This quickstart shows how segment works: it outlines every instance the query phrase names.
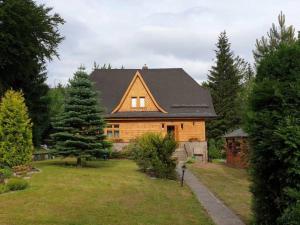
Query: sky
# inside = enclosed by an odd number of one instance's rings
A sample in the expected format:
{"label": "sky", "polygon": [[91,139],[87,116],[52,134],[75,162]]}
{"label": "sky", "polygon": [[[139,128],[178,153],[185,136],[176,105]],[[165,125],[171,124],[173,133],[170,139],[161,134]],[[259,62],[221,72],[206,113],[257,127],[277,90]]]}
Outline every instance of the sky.
{"label": "sky", "polygon": [[47,64],[48,76],[47,82],[51,87],[61,83],[65,84],[72,76],[80,65],[84,65],[90,74],[92,70],[94,62],[101,65],[110,63],[113,68],[141,68],[145,64],[150,68],[182,68],[194,78],[199,83],[207,79],[208,70],[214,63],[216,44],[220,32],[226,30],[234,54],[242,57],[253,64],[253,51],[256,39],[266,34],[273,22],[277,23],[277,17],[281,10],[286,16],[286,24],[295,26],[296,30],[300,30],[300,19],[299,14],[300,0],[228,0],[224,1],[220,0],[120,0],[36,0],[36,2],[53,8],[53,12],[59,13],[64,18],[66,22],[60,29],[61,34],[66,38],[59,46],[58,52],[60,56]]}

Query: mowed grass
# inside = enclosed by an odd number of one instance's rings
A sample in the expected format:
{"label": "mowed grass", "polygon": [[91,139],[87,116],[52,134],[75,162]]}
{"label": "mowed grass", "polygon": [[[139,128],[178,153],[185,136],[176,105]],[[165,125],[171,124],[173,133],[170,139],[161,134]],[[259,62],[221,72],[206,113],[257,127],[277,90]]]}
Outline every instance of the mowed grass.
{"label": "mowed grass", "polygon": [[[164,224],[166,225],[187,224],[191,225],[196,224],[211,225],[212,223],[205,212],[187,187],[181,188],[178,182],[169,180],[153,179],[138,171],[135,163],[128,160],[116,160],[89,162],[87,168],[78,168],[69,165],[65,165],[65,161],[59,160],[54,160],[35,163],[35,166],[41,169],[41,173],[34,174],[30,181],[30,187],[26,190],[1,194],[0,197],[0,225],[72,225],[107,225],[116,224],[120,225],[149,224],[157,225]],[[74,159],[70,162],[75,163]]]}
{"label": "mowed grass", "polygon": [[251,194],[249,190],[250,183],[248,174],[246,170],[233,168],[227,166],[223,163],[196,164],[189,165],[190,170],[218,197],[229,207],[236,212],[245,223],[250,224],[252,216],[251,211]]}

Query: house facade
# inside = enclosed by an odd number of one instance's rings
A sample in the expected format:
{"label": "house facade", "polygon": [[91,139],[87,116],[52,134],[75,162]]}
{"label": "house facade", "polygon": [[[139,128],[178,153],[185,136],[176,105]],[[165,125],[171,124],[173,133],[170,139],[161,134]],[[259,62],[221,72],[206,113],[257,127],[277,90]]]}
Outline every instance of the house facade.
{"label": "house facade", "polygon": [[105,132],[108,138],[113,141],[116,149],[119,150],[133,139],[147,132],[156,132],[164,134],[171,133],[179,143],[198,142],[205,148],[206,144],[205,123],[207,120],[216,117],[209,91],[203,88],[182,69],[178,68],[166,69],[152,69],[144,68],[142,69],[98,69],[92,72],[91,78],[100,94],[102,104],[105,108],[105,118],[107,122],[107,126]]}

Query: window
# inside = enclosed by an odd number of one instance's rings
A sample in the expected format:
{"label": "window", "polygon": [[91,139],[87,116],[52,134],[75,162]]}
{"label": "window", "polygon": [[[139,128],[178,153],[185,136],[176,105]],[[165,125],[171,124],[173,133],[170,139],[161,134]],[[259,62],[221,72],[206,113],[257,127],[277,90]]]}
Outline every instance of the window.
{"label": "window", "polygon": [[181,123],[181,129],[183,129],[183,123]]}
{"label": "window", "polygon": [[120,133],[119,129],[120,125],[118,124],[108,124],[107,127],[107,131],[106,133],[108,138],[118,138],[120,137]]}
{"label": "window", "polygon": [[139,98],[140,102],[140,107],[145,107],[145,97],[141,97]]}
{"label": "window", "polygon": [[136,106],[137,108],[137,98],[136,97],[132,97],[131,100],[131,107],[135,108]]}
{"label": "window", "polygon": [[119,138],[120,134],[119,136],[120,133],[119,130],[114,130],[114,138]]}
{"label": "window", "polygon": [[107,136],[108,138],[112,138],[113,137],[113,133],[112,130],[107,130]]}

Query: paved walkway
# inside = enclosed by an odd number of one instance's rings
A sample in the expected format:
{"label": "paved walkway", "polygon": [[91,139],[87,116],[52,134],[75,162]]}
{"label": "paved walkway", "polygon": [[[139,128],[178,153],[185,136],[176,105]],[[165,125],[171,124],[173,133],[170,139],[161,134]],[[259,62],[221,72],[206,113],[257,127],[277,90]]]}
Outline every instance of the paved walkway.
{"label": "paved walkway", "polygon": [[[185,172],[184,178],[184,182],[188,185],[196,196],[198,200],[206,210],[216,225],[245,225],[241,220],[233,211],[223,204],[223,202],[221,201],[210,192],[190,171],[186,169]],[[177,172],[180,176],[181,177],[182,170],[181,169],[181,165],[179,164],[177,168]]]}

